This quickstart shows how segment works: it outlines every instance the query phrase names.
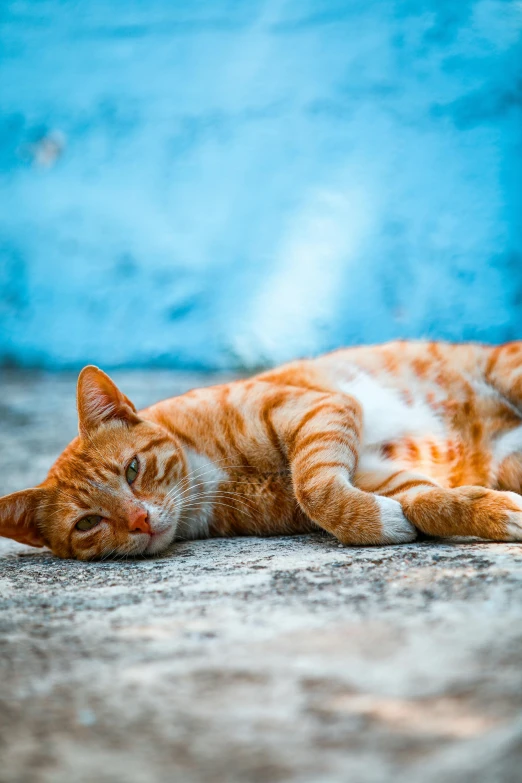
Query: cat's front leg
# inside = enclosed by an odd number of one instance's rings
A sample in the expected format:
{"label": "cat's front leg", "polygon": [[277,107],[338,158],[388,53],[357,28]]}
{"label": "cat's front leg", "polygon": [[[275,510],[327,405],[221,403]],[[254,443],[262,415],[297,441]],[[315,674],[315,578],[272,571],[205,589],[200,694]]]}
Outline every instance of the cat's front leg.
{"label": "cat's front leg", "polygon": [[371,494],[353,486],[352,479],[358,460],[362,422],[362,413],[359,403],[350,396],[304,392],[287,407],[278,411],[278,431],[282,434],[290,466],[295,497],[305,514],[319,526],[331,533],[343,543],[353,545],[371,545],[404,543],[416,539],[416,529],[406,518],[399,502],[393,499]]}

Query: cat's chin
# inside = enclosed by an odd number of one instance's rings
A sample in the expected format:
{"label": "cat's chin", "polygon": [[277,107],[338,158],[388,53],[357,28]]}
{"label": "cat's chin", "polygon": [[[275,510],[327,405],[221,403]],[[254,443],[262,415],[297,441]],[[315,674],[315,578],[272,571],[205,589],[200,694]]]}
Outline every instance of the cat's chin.
{"label": "cat's chin", "polygon": [[174,525],[170,528],[153,534],[143,552],[144,555],[153,555],[161,552],[168,548],[175,538],[175,527]]}
{"label": "cat's chin", "polygon": [[153,555],[161,552],[168,548],[175,538],[177,526],[177,518],[165,515],[158,506],[146,503],[145,505],[149,513],[150,526],[152,534],[141,553],[144,555]]}

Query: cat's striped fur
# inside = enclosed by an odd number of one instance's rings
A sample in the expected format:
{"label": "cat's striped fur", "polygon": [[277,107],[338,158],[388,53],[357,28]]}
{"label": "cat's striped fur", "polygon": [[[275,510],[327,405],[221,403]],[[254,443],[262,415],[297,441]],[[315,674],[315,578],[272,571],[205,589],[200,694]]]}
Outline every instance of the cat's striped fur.
{"label": "cat's striped fur", "polygon": [[[85,559],[115,555],[153,554],[166,548],[174,539],[213,536],[289,534],[323,528],[345,544],[360,545],[412,542],[418,530],[437,536],[474,536],[503,541],[522,541],[522,341],[497,347],[402,341],[384,345],[345,349],[312,360],[298,361],[248,379],[214,387],[197,389],[136,412],[133,405],[101,370],[87,366],[78,381],[79,436],[64,450],[40,487],[15,493],[0,500],[0,534],[37,546],[48,545],[58,556]],[[126,479],[127,467],[137,456],[139,473],[131,484]],[[79,530],[76,523],[87,516],[98,520],[90,530]]]}

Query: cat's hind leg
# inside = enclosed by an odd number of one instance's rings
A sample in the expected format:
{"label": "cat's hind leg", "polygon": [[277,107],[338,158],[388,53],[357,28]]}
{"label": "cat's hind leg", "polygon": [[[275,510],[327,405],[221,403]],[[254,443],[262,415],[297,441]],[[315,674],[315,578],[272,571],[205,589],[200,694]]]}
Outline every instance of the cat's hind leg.
{"label": "cat's hind leg", "polygon": [[463,486],[455,488],[444,488],[425,476],[400,470],[394,470],[391,465],[386,476],[386,470],[372,475],[362,470],[354,477],[357,483],[387,499],[393,499],[400,503],[406,517],[418,530],[431,536],[443,537],[458,536],[471,536],[500,541],[522,541],[522,496],[509,491],[498,491],[480,486]]}

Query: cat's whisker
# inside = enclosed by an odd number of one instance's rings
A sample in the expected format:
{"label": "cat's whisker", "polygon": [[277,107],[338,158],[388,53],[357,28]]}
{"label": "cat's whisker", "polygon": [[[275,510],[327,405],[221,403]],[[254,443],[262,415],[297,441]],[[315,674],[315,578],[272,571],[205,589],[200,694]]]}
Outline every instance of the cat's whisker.
{"label": "cat's whisker", "polygon": [[234,493],[218,493],[213,495],[207,499],[205,496],[206,493],[202,493],[196,496],[195,500],[205,500],[205,502],[212,504],[214,500],[218,500],[221,498],[228,499],[232,500],[233,499],[238,503],[253,510],[257,507],[241,496]]}
{"label": "cat's whisker", "polygon": [[[257,467],[241,464],[234,464],[222,465],[218,464],[229,458],[221,458],[223,459],[213,460],[214,466],[205,470],[205,471],[201,473],[203,465],[201,468],[197,468],[186,475],[183,480],[188,481],[194,478],[198,479],[215,471],[215,466],[219,465],[221,468],[230,469],[238,468],[245,470],[253,470],[260,472]],[[225,482],[227,479],[223,479]]]}
{"label": "cat's whisker", "polygon": [[[218,502],[211,504],[214,506],[221,506],[225,507],[230,508],[237,511],[237,507],[234,506],[230,504]],[[204,507],[208,507],[206,503],[198,503],[196,504],[192,504],[186,509],[188,510],[192,510],[196,508]],[[241,512],[240,508],[239,511]]]}
{"label": "cat's whisker", "polygon": [[[179,482],[179,484],[175,486],[172,490],[170,490],[168,494],[170,494],[180,489],[184,492],[189,492],[193,486],[198,486],[198,484],[194,485],[194,483],[190,483],[193,478],[202,478],[202,476],[193,476],[195,477],[189,475]],[[182,483],[186,485],[189,481],[189,486],[179,486],[183,484]],[[207,471],[210,473],[211,471]],[[201,474],[204,475],[206,474]]]}
{"label": "cat's whisker", "polygon": [[206,497],[209,499],[205,501],[210,503],[215,499],[223,497],[235,498],[237,502],[239,502],[253,509],[255,508],[255,504],[252,505],[250,499],[246,498],[240,493],[230,491],[214,490],[210,489],[200,491],[193,496],[192,500],[202,499]]}
{"label": "cat's whisker", "polygon": [[[219,483],[221,484],[234,485],[247,485],[251,486],[252,482],[248,481],[231,480],[225,479]],[[193,484],[192,487],[181,490],[180,497],[184,497],[188,495],[193,488],[197,486],[205,486],[205,482],[201,482],[197,484]],[[178,485],[168,492],[166,498],[172,495],[179,489]],[[214,491],[213,489],[208,491]]]}
{"label": "cat's whisker", "polygon": [[[182,498],[189,494],[195,488],[193,487],[202,485],[206,482],[190,483],[194,478],[199,479],[206,475],[215,471],[214,467],[201,472],[201,468],[196,469],[188,474],[174,487],[167,493],[167,497],[177,493],[178,498]],[[230,468],[240,468],[251,467],[249,466],[239,465],[230,465],[224,466]],[[222,483],[226,481],[228,483],[241,483],[231,481],[228,479],[223,479]],[[257,469],[252,466],[252,469],[257,470]],[[219,462],[223,460],[218,460],[215,462]],[[188,482],[189,486],[183,486],[187,484]],[[240,482],[243,483],[250,483],[248,482]]]}
{"label": "cat's whisker", "polygon": [[195,508],[201,508],[206,507],[211,513],[215,506],[221,505],[225,505],[236,510],[247,513],[255,513],[255,509],[249,506],[239,505],[235,505],[231,503],[226,503],[222,501],[215,501],[210,504],[204,501],[199,501],[189,505],[186,510],[185,508],[185,513]]}
{"label": "cat's whisker", "polygon": [[[260,470],[256,466],[246,465],[244,463],[232,465],[232,464],[223,465],[222,463],[226,460],[231,459],[228,457],[225,457],[216,459],[212,458],[211,461],[214,466],[218,466],[222,468],[233,468],[235,467],[245,469]],[[196,476],[206,466],[203,465],[198,468],[195,468],[191,473]],[[213,466],[210,470],[210,471],[215,470]]]}
{"label": "cat's whisker", "polygon": [[[251,485],[251,481],[244,481],[234,480],[226,478],[221,480],[218,484],[247,484]],[[193,487],[198,486],[205,485],[205,482],[199,482],[190,486],[183,490],[183,492],[189,492]],[[168,494],[170,494],[178,489],[179,489],[179,485],[175,485],[177,486],[170,490]]]}
{"label": "cat's whisker", "polygon": [[[225,500],[232,500],[232,498],[227,495],[219,496],[215,495],[209,496],[202,493],[194,496],[191,500],[186,503],[185,508],[189,508],[195,503],[204,503],[209,506],[210,506],[221,497]],[[249,505],[248,503],[244,502],[242,498],[235,498],[238,500],[244,505]]]}

